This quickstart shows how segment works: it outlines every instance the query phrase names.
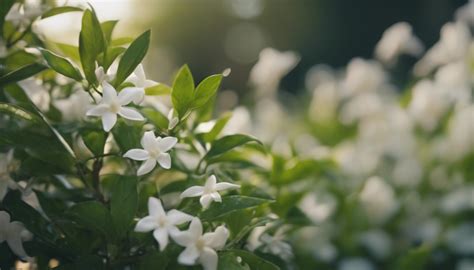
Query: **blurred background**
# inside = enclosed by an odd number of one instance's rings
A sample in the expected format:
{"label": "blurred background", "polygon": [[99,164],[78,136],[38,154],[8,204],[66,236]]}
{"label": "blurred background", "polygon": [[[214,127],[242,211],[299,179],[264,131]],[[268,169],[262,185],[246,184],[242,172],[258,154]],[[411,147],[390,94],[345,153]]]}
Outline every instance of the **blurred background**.
{"label": "blurred background", "polygon": [[[286,76],[282,82],[281,88],[290,92],[300,91],[304,86],[304,76],[311,66],[323,63],[336,68],[344,66],[354,57],[372,58],[374,47],[385,29],[397,22],[406,21],[412,25],[415,33],[422,41],[426,47],[431,47],[439,38],[439,30],[443,24],[451,20],[456,9],[465,4],[467,0],[363,0],[355,1],[333,0],[179,0],[93,0],[89,2],[95,7],[101,20],[120,18],[121,21],[116,35],[126,35],[139,33],[151,27],[154,48],[150,50],[147,58],[146,69],[152,79],[169,83],[174,72],[184,63],[189,64],[198,81],[207,75],[220,72],[226,68],[232,68],[232,75],[224,81],[224,88],[235,90],[242,96],[248,91],[247,84],[250,69],[258,59],[259,52],[266,47],[272,47],[281,51],[292,50],[301,55],[301,60],[297,67]],[[52,39],[56,40],[69,38],[69,42],[76,42],[80,18],[79,14],[65,14],[49,20],[48,30],[53,26],[57,28],[60,34],[52,33]],[[405,74],[404,69],[413,65],[414,59],[402,59],[398,73]],[[81,0],[64,1],[69,4],[86,3]],[[58,19],[62,20],[60,24],[56,23]]]}

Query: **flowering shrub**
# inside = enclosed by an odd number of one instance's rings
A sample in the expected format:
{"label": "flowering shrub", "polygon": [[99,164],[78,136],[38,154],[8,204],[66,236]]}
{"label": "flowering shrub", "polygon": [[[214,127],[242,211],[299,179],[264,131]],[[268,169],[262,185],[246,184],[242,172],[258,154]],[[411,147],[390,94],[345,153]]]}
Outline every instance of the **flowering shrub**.
{"label": "flowering shrub", "polygon": [[[26,261],[32,269],[330,269],[349,270],[400,269],[471,269],[473,264],[474,133],[473,68],[474,59],[472,33],[474,1],[457,12],[456,20],[445,25],[441,31],[441,39],[416,63],[408,86],[397,82],[392,75],[402,57],[420,57],[425,49],[408,23],[397,23],[385,32],[376,47],[374,60],[355,58],[340,72],[325,66],[316,66],[308,72],[306,83],[311,97],[284,96],[285,105],[278,99],[279,80],[298,64],[299,57],[296,53],[265,49],[250,74],[250,82],[256,93],[255,107],[235,107],[232,112],[220,113],[214,111],[217,91],[228,70],[208,77],[196,84],[188,66],[180,67],[171,86],[147,79],[142,64],[149,46],[151,32],[147,31],[135,38],[115,38],[114,31],[117,21],[99,21],[93,7],[51,6],[25,1],[1,0],[0,16],[0,269],[11,269]],[[68,12],[81,12],[82,26],[76,46],[52,42],[36,31],[35,24],[42,19]]]}

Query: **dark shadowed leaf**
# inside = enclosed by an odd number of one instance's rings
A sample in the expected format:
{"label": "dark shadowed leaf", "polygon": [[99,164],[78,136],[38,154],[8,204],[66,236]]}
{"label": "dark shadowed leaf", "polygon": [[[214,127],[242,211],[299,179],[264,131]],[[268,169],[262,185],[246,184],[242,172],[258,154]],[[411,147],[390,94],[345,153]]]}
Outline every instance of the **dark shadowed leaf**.
{"label": "dark shadowed leaf", "polygon": [[231,196],[226,196],[222,197],[222,202],[220,203],[213,202],[209,208],[201,213],[200,217],[204,220],[213,220],[231,214],[236,211],[249,208],[256,207],[263,204],[273,202],[270,200],[259,198],[243,196],[235,195]]}
{"label": "dark shadowed leaf", "polygon": [[7,74],[1,77],[0,78],[0,86],[3,86],[11,83],[20,81],[30,77],[48,68],[48,67],[42,64],[37,63],[33,63],[22,67]]}

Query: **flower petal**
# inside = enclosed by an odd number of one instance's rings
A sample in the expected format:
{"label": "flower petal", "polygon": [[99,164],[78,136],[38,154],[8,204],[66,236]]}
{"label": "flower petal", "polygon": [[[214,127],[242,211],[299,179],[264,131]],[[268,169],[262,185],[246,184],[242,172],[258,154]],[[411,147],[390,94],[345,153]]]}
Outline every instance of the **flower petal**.
{"label": "flower petal", "polygon": [[93,107],[86,112],[86,115],[89,116],[101,116],[109,111],[109,106],[106,104],[100,104],[98,105]]}
{"label": "flower petal", "polygon": [[117,115],[115,113],[107,112],[106,113],[102,115],[102,123],[104,131],[109,132],[113,127],[116,123],[117,119]]}
{"label": "flower petal", "polygon": [[124,154],[123,157],[141,161],[146,160],[150,157],[149,156],[148,152],[142,149],[131,149]]}
{"label": "flower petal", "polygon": [[213,248],[205,247],[200,254],[199,259],[199,261],[202,265],[204,270],[216,270],[217,268],[218,262],[218,258],[217,253],[212,249]]}
{"label": "flower petal", "polygon": [[22,223],[15,221],[10,224],[10,226],[9,231],[6,240],[10,248],[13,252],[14,253],[21,258],[25,258],[28,257],[25,250],[24,251],[23,244],[21,238],[21,233],[24,229],[24,227]]}
{"label": "flower petal", "polygon": [[160,151],[161,152],[166,152],[168,151],[175,146],[178,141],[178,139],[174,137],[169,137],[161,138],[159,137],[156,139],[158,148]]}
{"label": "flower petal", "polygon": [[217,192],[213,192],[211,193],[210,194],[210,195],[213,201],[218,202],[222,202],[222,199],[219,193]]}
{"label": "flower petal", "polygon": [[210,233],[203,234],[203,238],[206,244],[207,245],[213,248],[218,250],[223,248],[229,236],[229,232],[225,226],[221,225],[222,226],[217,227],[215,231]]}
{"label": "flower petal", "polygon": [[169,154],[167,153],[162,153],[158,155],[157,160],[161,167],[163,167],[165,169],[170,169],[171,167],[171,158]]}
{"label": "flower petal", "polygon": [[103,94],[101,102],[102,103],[106,103],[108,104],[117,99],[117,92],[115,88],[107,82],[105,81],[102,82]]}
{"label": "flower petal", "polygon": [[175,225],[179,225],[186,222],[191,221],[193,218],[194,217],[190,215],[175,209],[171,209],[173,210],[168,211],[167,216],[168,219],[171,224]]}
{"label": "flower petal", "polygon": [[194,265],[200,254],[195,245],[191,245],[191,246],[186,247],[184,251],[178,256],[178,261],[180,264],[187,265]]}
{"label": "flower petal", "polygon": [[140,176],[146,174],[150,172],[155,168],[156,164],[156,160],[154,159],[148,159],[141,165],[137,172],[137,176]]}
{"label": "flower petal", "polygon": [[143,99],[145,94],[143,88],[137,87],[126,87],[119,92],[118,96],[118,100],[119,104],[124,105],[126,105],[133,101],[136,104],[140,103]]}
{"label": "flower petal", "polygon": [[148,232],[153,230],[157,228],[157,226],[156,217],[150,215],[143,218],[136,224],[134,231],[137,232]]}
{"label": "flower petal", "polygon": [[204,187],[200,186],[193,186],[186,189],[186,190],[181,193],[180,198],[193,197],[200,196],[202,195],[204,191]]}
{"label": "flower petal", "polygon": [[120,111],[117,113],[124,118],[131,120],[138,121],[143,121],[144,119],[144,117],[136,110],[132,108],[125,107],[121,107]]}
{"label": "flower petal", "polygon": [[180,231],[177,229],[175,230],[171,230],[171,234],[170,235],[177,244],[184,247],[189,246],[193,244],[195,239],[194,238],[188,231]]}
{"label": "flower petal", "polygon": [[0,225],[5,226],[10,223],[10,215],[5,211],[0,211]]}
{"label": "flower petal", "polygon": [[195,217],[192,220],[190,225],[188,231],[194,238],[195,239],[201,237],[203,229],[202,226],[202,224],[199,218]]}
{"label": "flower petal", "polygon": [[236,189],[240,188],[240,185],[238,185],[226,182],[220,182],[215,185],[215,189],[216,191],[220,191],[230,189]]}
{"label": "flower petal", "polygon": [[201,196],[200,201],[200,203],[204,209],[208,208],[211,203],[213,199],[211,195],[209,194],[205,194]]}
{"label": "flower petal", "polygon": [[216,177],[215,175],[211,175],[211,177],[210,175],[206,181],[205,186],[205,188],[208,190],[214,190],[216,183],[217,182]]}
{"label": "flower petal", "polygon": [[148,210],[150,215],[155,217],[159,217],[166,216],[166,214],[164,210],[161,202],[159,199],[152,197],[150,197],[148,201]]}
{"label": "flower petal", "polygon": [[140,142],[142,146],[145,150],[154,150],[156,145],[156,143],[155,136],[153,131],[149,131],[145,132]]}
{"label": "flower petal", "polygon": [[163,251],[166,247],[168,244],[168,233],[166,229],[164,228],[158,228],[160,229],[156,229],[153,233],[154,238],[156,239],[159,244],[160,251]]}

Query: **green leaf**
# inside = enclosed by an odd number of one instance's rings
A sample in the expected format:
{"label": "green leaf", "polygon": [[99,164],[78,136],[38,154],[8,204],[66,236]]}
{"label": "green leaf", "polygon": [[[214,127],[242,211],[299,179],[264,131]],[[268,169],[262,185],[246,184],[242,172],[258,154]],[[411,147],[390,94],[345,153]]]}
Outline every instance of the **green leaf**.
{"label": "green leaf", "polygon": [[43,56],[46,60],[51,68],[57,72],[65,76],[73,79],[77,81],[81,81],[83,78],[79,70],[67,59],[57,55],[45,49],[41,49],[41,52]]}
{"label": "green leaf", "polygon": [[[219,252],[219,265],[218,269],[247,269],[270,270],[279,270],[280,268],[274,264],[250,252],[243,250],[228,250],[230,251]],[[239,264],[237,257],[240,257],[241,261]]]}
{"label": "green leaf", "polygon": [[102,204],[96,201],[89,201],[76,204],[66,211],[66,216],[69,217],[80,225],[86,228],[97,232],[103,235],[108,239],[113,239],[114,233],[115,230],[111,224],[112,218],[110,213],[106,207]]}
{"label": "green leaf", "polygon": [[158,84],[151,87],[145,88],[145,94],[148,95],[156,95],[154,96],[161,95],[167,95],[171,94],[171,87],[165,84],[159,83]]}
{"label": "green leaf", "polygon": [[55,7],[45,12],[41,17],[42,19],[57,15],[59,14],[71,12],[78,12],[83,11],[82,9],[78,7],[66,6],[62,6],[60,7]]}
{"label": "green leaf", "polygon": [[131,226],[138,207],[137,177],[132,176],[116,176],[113,180],[111,190],[111,197],[110,202],[112,219],[118,235],[120,236],[124,236]]}
{"label": "green leaf", "polygon": [[117,87],[130,75],[141,62],[146,54],[149,46],[150,38],[150,29],[134,40],[124,53],[124,54],[120,60],[116,76],[114,83],[114,86]]}
{"label": "green leaf", "polygon": [[178,114],[179,118],[182,119],[186,114],[190,108],[193,101],[194,95],[194,82],[193,77],[188,66],[184,65],[178,72],[173,83],[172,91],[171,95],[174,108]]}
{"label": "green leaf", "polygon": [[110,20],[101,23],[101,27],[104,34],[105,39],[107,43],[110,43],[113,32],[114,29],[118,21],[119,20]]}
{"label": "green leaf", "polygon": [[202,106],[206,104],[210,99],[213,95],[214,96],[219,87],[222,80],[223,76],[222,74],[217,74],[208,77],[205,79],[198,85],[194,94],[194,100],[192,106],[193,108],[197,108]]}
{"label": "green leaf", "polygon": [[169,122],[168,118],[160,112],[159,111],[152,108],[143,108],[141,112],[143,113],[145,117],[151,121],[155,126],[162,130],[167,130]]}
{"label": "green leaf", "polygon": [[103,154],[105,143],[107,138],[106,133],[102,130],[96,129],[98,130],[92,129],[85,129],[81,131],[81,135],[83,140],[85,144],[88,148],[95,156],[99,156]]}
{"label": "green leaf", "polygon": [[215,140],[216,138],[224,128],[227,123],[230,119],[233,113],[229,112],[223,115],[218,119],[213,127],[208,133],[204,134],[203,135],[203,139],[207,142],[211,142]]}
{"label": "green leaf", "polygon": [[124,153],[130,149],[139,147],[142,133],[142,128],[143,124],[139,123],[127,123],[121,119],[120,119],[112,130],[112,134],[120,149]]}
{"label": "green leaf", "polygon": [[27,121],[33,122],[38,124],[42,122],[41,121],[38,117],[38,116],[18,106],[11,104],[4,103],[0,103],[0,112],[4,113],[13,117],[14,117]]}
{"label": "green leaf", "polygon": [[261,142],[254,138],[247,135],[239,134],[234,134],[236,135],[231,135],[225,136],[213,142],[210,149],[204,158],[209,159],[215,157],[224,153],[236,147],[246,144],[246,143],[255,142],[259,144],[263,144]]}
{"label": "green leaf", "polygon": [[125,50],[125,48],[121,47],[109,47],[104,55],[106,55],[105,56],[102,62],[102,65],[105,71],[109,70],[108,69],[119,55],[121,55]]}
{"label": "green leaf", "polygon": [[1,1],[0,2],[0,38],[3,38],[3,27],[5,20],[5,18],[9,11],[13,5],[15,1],[13,0],[3,0]]}
{"label": "green leaf", "polygon": [[111,47],[112,46],[121,46],[129,44],[133,42],[134,40],[133,38],[129,37],[122,37],[114,39],[110,42]]}
{"label": "green leaf", "polygon": [[11,83],[20,81],[28,78],[48,68],[48,67],[42,64],[36,63],[35,63],[28,65],[24,66],[5,75],[1,77],[0,78],[0,87]]}
{"label": "green leaf", "polygon": [[35,190],[35,193],[41,206],[41,208],[50,219],[54,219],[61,218],[61,217],[63,213],[66,209],[66,203],[64,200],[52,197],[46,193]]}
{"label": "green leaf", "polygon": [[84,13],[82,19],[82,27],[79,38],[79,51],[83,70],[86,78],[90,83],[95,84],[97,80],[95,74],[97,56],[104,51],[105,42],[101,27],[95,12],[88,9]]}
{"label": "green leaf", "polygon": [[228,196],[222,197],[222,203],[212,203],[210,207],[201,213],[200,218],[203,220],[214,220],[225,216],[231,214],[236,211],[249,208],[256,207],[263,204],[273,202],[272,200],[263,199],[261,198],[242,196],[237,195]]}
{"label": "green leaf", "polygon": [[421,270],[425,269],[425,266],[428,261],[429,257],[431,253],[431,247],[429,246],[424,245],[410,250],[398,260],[397,267],[394,269],[404,269],[417,270]]}
{"label": "green leaf", "polygon": [[74,61],[78,63],[80,63],[79,47],[71,45],[62,43],[53,43],[53,45],[57,47],[58,50],[62,52],[62,54],[63,54],[68,57]]}

